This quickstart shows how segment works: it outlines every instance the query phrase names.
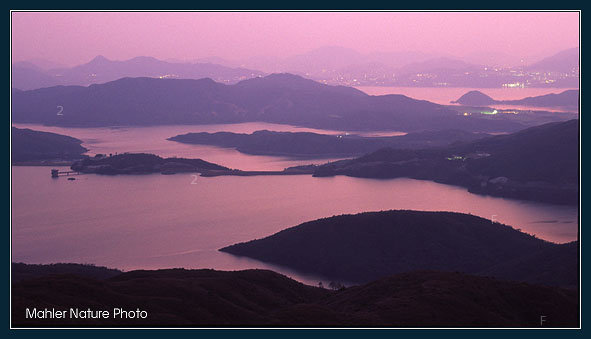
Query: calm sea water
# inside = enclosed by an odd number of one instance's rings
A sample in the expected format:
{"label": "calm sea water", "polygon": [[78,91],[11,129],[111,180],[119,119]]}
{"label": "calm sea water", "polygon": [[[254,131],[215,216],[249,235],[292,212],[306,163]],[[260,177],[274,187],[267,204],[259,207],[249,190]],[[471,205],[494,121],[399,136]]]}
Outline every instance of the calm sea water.
{"label": "calm sea water", "polygon": [[[219,252],[219,248],[235,243],[260,238],[309,220],[347,213],[396,209],[463,212],[494,219],[545,239],[559,243],[577,240],[577,207],[559,206],[475,195],[462,188],[423,181],[408,179],[379,180],[343,177],[316,178],[306,175],[296,176],[224,177],[203,178],[192,174],[119,176],[81,175],[74,181],[50,178],[50,167],[27,167],[13,166],[12,171],[12,260],[17,262],[40,263],[72,262],[97,264],[126,270],[179,267],[230,270],[253,268],[273,269],[310,285],[330,281],[330,277],[311,276],[285,268]],[[18,124],[14,126],[65,134],[82,139],[90,154],[122,152],[147,152],[167,156],[197,157],[230,167],[251,170],[275,170],[296,165],[325,162],[332,159],[296,160],[288,158],[244,155],[234,150],[202,145],[187,145],[165,140],[180,133],[227,131],[247,133],[262,129],[285,131],[309,131],[335,135],[343,132],[308,129],[291,126],[257,123],[223,125],[104,128],[65,128]],[[400,132],[380,132],[380,135],[396,135]]]}
{"label": "calm sea water", "polygon": [[309,176],[218,177],[211,178],[197,177],[192,174],[120,176],[81,175],[74,181],[50,178],[49,167],[15,167],[12,171],[12,261],[36,263],[71,262],[91,263],[128,270],[177,267],[233,270],[251,268],[269,268],[310,284],[330,280],[323,277],[313,277],[283,268],[219,252],[219,248],[235,243],[260,238],[309,220],[346,213],[399,209],[464,212],[494,219],[552,241],[565,242],[577,239],[577,208],[556,206],[474,195],[461,188],[429,182],[409,179],[377,180],[344,177],[316,178]]}

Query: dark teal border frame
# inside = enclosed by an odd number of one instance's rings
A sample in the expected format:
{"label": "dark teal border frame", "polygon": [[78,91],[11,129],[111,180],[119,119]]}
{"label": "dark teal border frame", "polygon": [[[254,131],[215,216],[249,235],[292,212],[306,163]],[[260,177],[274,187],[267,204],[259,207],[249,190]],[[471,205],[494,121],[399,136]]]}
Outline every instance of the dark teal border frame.
{"label": "dark teal border frame", "polygon": [[[275,329],[263,330],[249,329],[189,330],[184,329],[172,330],[76,330],[10,330],[10,260],[5,259],[1,289],[2,293],[1,321],[4,326],[2,333],[10,337],[26,337],[37,338],[46,336],[60,338],[103,338],[107,336],[126,337],[157,338],[173,336],[199,338],[219,337],[242,338],[298,338],[307,337],[358,338],[368,337],[375,338],[389,338],[414,336],[425,337],[443,336],[453,338],[496,338],[503,336],[536,337],[534,338],[579,337],[584,336],[584,331],[590,332],[585,306],[589,293],[581,293],[582,330],[435,330],[431,329],[409,330],[371,329],[289,329],[285,330]],[[512,1],[497,1],[489,3],[470,1],[440,2],[394,2],[378,1],[350,3],[333,1],[325,3],[293,1],[290,3],[265,1],[256,3],[242,2],[184,2],[180,1],[123,3],[119,1],[82,2],[78,1],[63,1],[59,3],[36,0],[7,3],[4,18],[9,22],[3,22],[6,29],[10,24],[10,10],[62,10],[66,9],[93,10],[281,10],[429,10],[448,10],[580,10],[581,65],[587,52],[591,53],[591,48],[582,44],[582,37],[591,34],[590,24],[585,25],[583,19],[591,16],[591,10],[586,12],[583,2],[561,2],[543,3],[539,2],[519,3]],[[581,204],[579,212],[580,221],[581,211],[591,211],[582,193],[586,182],[582,180],[582,169],[589,158],[584,156],[583,147],[591,139],[585,139],[584,114],[581,109],[580,122],[581,132],[579,137],[581,141],[581,168],[579,176],[581,183]],[[4,207],[5,215],[4,242],[7,246],[6,251],[10,250],[10,199]],[[585,95],[584,89],[591,88],[591,76],[585,79],[581,71],[581,103],[589,102],[591,108],[591,89],[589,95]],[[7,66],[10,62],[10,35],[5,33],[4,38],[9,49],[2,58],[7,60],[5,64],[3,78],[9,84],[10,70]],[[4,101],[8,106],[8,125],[4,126],[5,138],[9,138],[10,128],[10,84],[8,88],[4,87]],[[582,264],[581,269],[581,287],[586,285],[588,274]],[[581,245],[582,263],[588,262],[589,252],[583,250]],[[4,170],[10,179],[10,169],[7,165]],[[6,145],[7,157],[10,158],[10,148]],[[579,222],[579,235],[581,235],[581,223]],[[589,132],[586,138],[591,138]]]}

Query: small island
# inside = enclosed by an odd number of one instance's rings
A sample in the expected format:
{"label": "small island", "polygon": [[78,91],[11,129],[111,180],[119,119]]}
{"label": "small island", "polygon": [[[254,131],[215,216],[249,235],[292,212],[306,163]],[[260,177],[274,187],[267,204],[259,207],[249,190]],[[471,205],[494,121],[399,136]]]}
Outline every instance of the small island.
{"label": "small island", "polygon": [[71,166],[71,170],[82,173],[91,173],[111,175],[124,174],[147,174],[154,173],[171,174],[185,172],[194,172],[203,173],[209,171],[229,171],[229,168],[205,161],[201,159],[171,158],[163,158],[153,154],[137,153],[124,153],[126,154],[108,155],[98,155],[91,158],[87,158],[74,162]]}

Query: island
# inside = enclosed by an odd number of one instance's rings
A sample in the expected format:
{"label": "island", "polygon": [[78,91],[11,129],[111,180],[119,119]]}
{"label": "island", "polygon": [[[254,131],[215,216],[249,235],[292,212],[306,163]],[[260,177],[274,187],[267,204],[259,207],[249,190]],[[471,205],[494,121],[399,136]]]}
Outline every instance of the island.
{"label": "island", "polygon": [[[223,247],[220,251],[235,255],[248,257],[305,272],[316,274],[351,283],[365,283],[395,274],[420,270],[431,270],[474,274],[539,284],[575,288],[578,284],[578,243],[557,244],[542,240],[506,225],[472,215],[450,212],[436,212],[405,210],[392,210],[329,217],[308,222],[289,228],[264,238]],[[517,268],[525,268],[522,272]]]}
{"label": "island", "polygon": [[163,158],[153,154],[139,153],[123,153],[125,154],[106,155],[101,154],[74,162],[71,166],[71,170],[82,173],[91,173],[111,175],[124,174],[148,174],[152,173],[173,174],[181,172],[196,172],[201,173],[209,171],[229,171],[229,168],[205,161],[201,159],[171,158]]}
{"label": "island", "polygon": [[335,135],[330,135],[306,132],[280,132],[261,130],[248,134],[225,132],[208,133],[204,132],[183,134],[168,138],[168,140],[191,144],[202,144],[233,148],[237,149],[240,153],[259,155],[283,156],[307,158],[324,157],[345,157],[365,154],[385,147],[410,149],[439,147],[446,146],[459,142],[473,141],[491,135],[484,133],[475,133],[458,130],[425,131],[409,133],[404,135],[384,137],[367,137],[346,133]]}
{"label": "island", "polygon": [[109,175],[134,175],[158,173],[166,175],[170,175],[178,173],[199,173],[204,177],[229,176],[281,175],[299,175],[306,174],[310,175],[314,173],[318,167],[317,165],[307,165],[288,167],[281,171],[247,171],[236,169],[231,169],[227,167],[205,161],[201,159],[193,159],[170,157],[172,158],[163,158],[153,154],[141,153],[125,153],[123,154],[108,155],[98,154],[93,157],[88,157],[74,162],[71,166],[72,171],[83,173],[91,173]]}

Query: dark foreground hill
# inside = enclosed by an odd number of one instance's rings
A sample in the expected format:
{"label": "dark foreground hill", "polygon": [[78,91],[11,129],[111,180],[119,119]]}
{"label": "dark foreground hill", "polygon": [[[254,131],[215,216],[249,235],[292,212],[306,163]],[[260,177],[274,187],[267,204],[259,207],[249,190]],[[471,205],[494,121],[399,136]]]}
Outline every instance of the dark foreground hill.
{"label": "dark foreground hill", "polygon": [[29,129],[23,129],[12,127],[11,130],[12,134],[11,141],[11,156],[13,162],[22,162],[44,160],[67,160],[80,159],[87,149],[81,146],[82,141],[78,139],[71,137],[54,133],[37,131]]}
{"label": "dark foreground hill", "polygon": [[[577,244],[559,245],[541,240],[505,225],[499,224],[476,216],[458,213],[395,210],[382,212],[369,212],[353,215],[344,215],[307,222],[287,229],[265,238],[228,246],[219,251],[249,257],[303,271],[352,282],[367,282],[394,274],[417,270],[457,271],[474,274],[486,274],[508,279],[572,287],[578,284],[578,265]],[[527,270],[521,271],[521,266],[527,266]],[[563,251],[564,246],[570,249]]]}
{"label": "dark foreground hill", "polygon": [[512,134],[495,136],[437,149],[407,150],[385,148],[355,159],[335,162],[319,167],[313,175],[320,176],[344,175],[356,177],[379,178],[390,178],[405,177],[428,180],[467,187],[470,192],[512,198],[563,204],[577,204],[579,196],[578,192],[579,164],[579,123],[577,119],[564,122],[546,124],[529,128]]}
{"label": "dark foreground hill", "polygon": [[189,133],[172,137],[167,140],[191,144],[202,144],[236,148],[240,152],[248,154],[265,155],[282,155],[302,157],[327,156],[347,156],[365,154],[385,147],[402,148],[425,148],[447,146],[456,142],[463,142],[476,140],[490,135],[487,134],[466,132],[459,130],[430,131],[416,132],[400,136],[378,137],[367,137],[356,135],[329,135],[305,132],[279,132],[262,130],[247,134],[225,132],[209,133],[205,132],[197,133]]}
{"label": "dark foreground hill", "polygon": [[173,158],[162,158],[153,154],[137,153],[127,153],[123,154],[104,156],[99,156],[92,158],[87,158],[76,162],[72,164],[71,169],[83,173],[92,173],[112,175],[121,174],[144,174],[155,173],[172,174],[180,172],[202,172],[212,170],[230,170],[226,167],[222,166],[199,159]]}
{"label": "dark foreground hill", "polygon": [[66,274],[98,279],[106,279],[121,274],[122,271],[105,267],[90,265],[68,263],[42,264],[34,264],[12,263],[11,277],[13,282],[57,274]]}
{"label": "dark foreground hill", "polygon": [[[334,290],[307,286],[271,271],[255,270],[228,272],[208,270],[191,270],[173,269],[153,271],[133,271],[102,280],[71,275],[54,275],[17,282],[12,284],[12,325],[16,327],[111,326],[132,327],[136,326],[153,327],[180,326],[189,327],[285,326],[295,327],[508,327],[578,327],[578,300],[576,291],[504,281],[455,273],[431,272],[415,272],[396,275],[364,285]],[[26,308],[41,310],[65,310],[66,319],[26,319]],[[70,308],[82,310],[105,310],[110,312],[109,319],[71,319]],[[146,319],[113,317],[115,308],[131,311],[146,311]],[[545,315],[544,322],[540,322],[540,315]]]}
{"label": "dark foreground hill", "polygon": [[494,276],[499,278],[520,281],[527,281],[531,283],[570,287],[575,288],[579,283],[577,273],[579,268],[578,260],[573,260],[579,257],[579,242],[572,242],[563,245],[553,246],[518,257],[492,267],[482,273],[488,276]]}
{"label": "dark foreground hill", "polygon": [[[462,129],[468,131],[515,131],[524,127],[521,123],[499,117],[463,116],[454,110],[428,101],[417,100],[401,95],[371,96],[353,88],[340,86],[330,86],[289,74],[273,74],[265,77],[244,80],[234,85],[224,85],[207,78],[198,80],[180,79],[125,78],[103,84],[97,84],[86,87],[78,86],[58,86],[26,91],[14,91],[12,99],[12,119],[16,122],[27,122],[66,126],[103,126],[234,123],[258,121],[343,130],[379,130],[412,131],[431,129]],[[56,115],[56,104],[63,107],[62,115]]]}

